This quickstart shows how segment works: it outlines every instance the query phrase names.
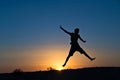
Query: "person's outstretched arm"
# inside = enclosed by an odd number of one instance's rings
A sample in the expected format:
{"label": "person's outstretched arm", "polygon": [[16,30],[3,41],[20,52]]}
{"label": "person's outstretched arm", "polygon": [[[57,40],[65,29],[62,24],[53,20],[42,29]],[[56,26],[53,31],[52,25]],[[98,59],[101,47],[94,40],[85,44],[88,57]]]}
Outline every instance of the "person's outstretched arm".
{"label": "person's outstretched arm", "polygon": [[63,28],[62,27],[61,25],[60,28],[61,29],[66,33],[70,35],[70,32],[69,32]]}
{"label": "person's outstretched arm", "polygon": [[85,43],[86,41],[81,38],[79,34],[79,39],[83,42]]}

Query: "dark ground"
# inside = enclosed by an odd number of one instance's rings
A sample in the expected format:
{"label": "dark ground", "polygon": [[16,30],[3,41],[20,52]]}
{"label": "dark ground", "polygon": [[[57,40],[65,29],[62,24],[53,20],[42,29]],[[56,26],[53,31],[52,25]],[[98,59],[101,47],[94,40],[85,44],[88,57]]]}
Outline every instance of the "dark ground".
{"label": "dark ground", "polygon": [[24,72],[8,73],[0,74],[0,80],[120,80],[120,67],[94,67],[92,68],[73,69],[69,69],[60,71],[55,70],[45,71],[29,72]]}

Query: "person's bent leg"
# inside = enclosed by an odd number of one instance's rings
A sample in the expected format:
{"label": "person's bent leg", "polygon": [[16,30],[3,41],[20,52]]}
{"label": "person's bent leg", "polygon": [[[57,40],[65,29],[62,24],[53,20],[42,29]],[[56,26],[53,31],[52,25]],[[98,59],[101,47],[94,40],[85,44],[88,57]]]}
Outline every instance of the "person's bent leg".
{"label": "person's bent leg", "polygon": [[64,67],[68,61],[71,56],[72,56],[75,51],[75,50],[71,45],[71,48],[67,57],[64,64],[62,66]]}
{"label": "person's bent leg", "polygon": [[70,57],[69,54],[66,59],[64,65],[63,63],[63,68],[65,66],[68,61]]}

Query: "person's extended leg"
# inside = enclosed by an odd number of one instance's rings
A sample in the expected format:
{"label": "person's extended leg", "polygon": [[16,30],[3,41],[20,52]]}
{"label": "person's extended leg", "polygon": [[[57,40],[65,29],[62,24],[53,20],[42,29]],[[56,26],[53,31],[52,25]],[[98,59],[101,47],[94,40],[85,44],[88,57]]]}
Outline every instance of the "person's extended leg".
{"label": "person's extended leg", "polygon": [[95,58],[91,58],[86,52],[82,53],[92,61],[96,58],[94,57]]}
{"label": "person's extended leg", "polygon": [[92,61],[95,59],[95,58],[96,57],[92,58],[81,48],[80,47],[78,51],[83,54]]}
{"label": "person's extended leg", "polygon": [[75,51],[73,47],[71,47],[70,51],[66,59],[64,64],[62,66],[64,67],[68,61],[71,56],[72,56]]}

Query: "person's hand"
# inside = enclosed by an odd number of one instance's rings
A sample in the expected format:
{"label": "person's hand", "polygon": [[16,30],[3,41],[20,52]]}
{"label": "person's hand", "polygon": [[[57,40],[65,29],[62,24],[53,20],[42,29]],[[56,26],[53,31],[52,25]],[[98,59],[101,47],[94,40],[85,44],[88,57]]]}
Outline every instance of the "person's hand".
{"label": "person's hand", "polygon": [[63,29],[61,25],[60,24],[60,29]]}
{"label": "person's hand", "polygon": [[86,41],[82,41],[85,43],[86,43]]}

